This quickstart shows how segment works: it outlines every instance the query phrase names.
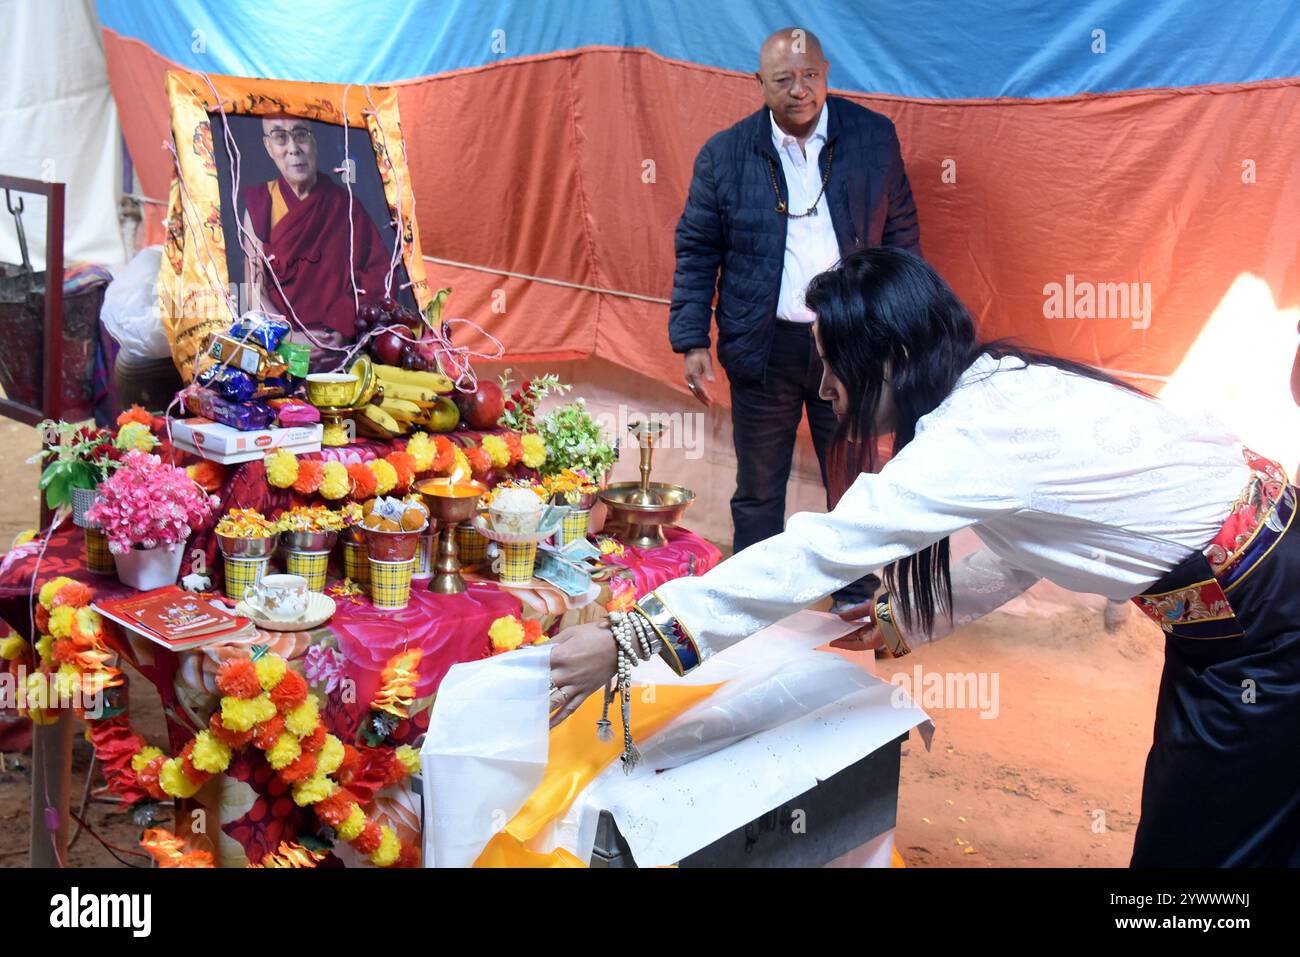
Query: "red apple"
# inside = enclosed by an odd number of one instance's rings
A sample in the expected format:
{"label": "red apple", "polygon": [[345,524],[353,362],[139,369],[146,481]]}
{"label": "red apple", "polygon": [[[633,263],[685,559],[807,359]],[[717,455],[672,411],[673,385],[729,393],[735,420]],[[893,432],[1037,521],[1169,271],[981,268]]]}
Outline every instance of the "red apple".
{"label": "red apple", "polygon": [[371,355],[385,365],[398,365],[401,359],[402,349],[405,344],[404,340],[396,333],[390,330],[379,333],[370,341]]}
{"label": "red apple", "polygon": [[463,419],[470,428],[478,430],[487,430],[495,428],[504,410],[504,397],[501,389],[496,383],[489,381],[480,381],[474,393],[456,392],[455,397],[456,403],[460,408]]}

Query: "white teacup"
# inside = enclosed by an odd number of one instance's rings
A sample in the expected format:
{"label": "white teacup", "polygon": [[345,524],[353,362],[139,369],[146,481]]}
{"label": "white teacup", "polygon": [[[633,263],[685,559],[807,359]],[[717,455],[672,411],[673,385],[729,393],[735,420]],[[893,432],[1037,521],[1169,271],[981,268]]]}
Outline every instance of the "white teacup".
{"label": "white teacup", "polygon": [[278,621],[291,621],[301,618],[306,612],[309,599],[308,583],[305,577],[289,574],[265,575],[257,585],[249,586],[245,594],[245,601],[262,616]]}

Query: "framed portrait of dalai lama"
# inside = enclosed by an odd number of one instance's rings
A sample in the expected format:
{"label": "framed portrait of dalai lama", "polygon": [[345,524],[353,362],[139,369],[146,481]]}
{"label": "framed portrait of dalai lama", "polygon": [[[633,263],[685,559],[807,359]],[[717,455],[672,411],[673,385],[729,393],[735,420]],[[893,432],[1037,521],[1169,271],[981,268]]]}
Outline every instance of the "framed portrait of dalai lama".
{"label": "framed portrait of dalai lama", "polygon": [[225,331],[236,316],[252,308],[283,316],[313,344],[344,346],[354,338],[357,315],[388,297],[411,308],[423,308],[429,300],[395,91],[391,88],[307,83],[214,76],[168,71],[167,80],[177,171],[172,183],[159,285],[160,306],[178,368],[188,381],[194,358],[213,331]]}

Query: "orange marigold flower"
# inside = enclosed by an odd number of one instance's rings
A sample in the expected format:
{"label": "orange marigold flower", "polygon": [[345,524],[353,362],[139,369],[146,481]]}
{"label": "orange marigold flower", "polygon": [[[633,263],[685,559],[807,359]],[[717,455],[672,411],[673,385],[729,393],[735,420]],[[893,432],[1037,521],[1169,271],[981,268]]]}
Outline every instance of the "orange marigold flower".
{"label": "orange marigold flower", "polygon": [[196,784],[201,784],[207,781],[211,775],[195,767],[192,762],[192,754],[194,746],[194,739],[191,739],[184,747],[178,756],[180,758],[182,770],[186,777]]}
{"label": "orange marigold flower", "polygon": [[484,479],[491,473],[492,467],[491,459],[488,453],[480,447],[465,449],[466,458],[470,464],[473,477],[477,479]]}
{"label": "orange marigold flower", "polygon": [[324,744],[327,733],[324,723],[318,723],[310,734],[300,739],[300,745],[303,752],[314,752],[319,751]]}
{"label": "orange marigold flower", "polygon": [[455,444],[444,435],[435,435],[434,440],[436,451],[431,470],[435,472],[443,472],[453,464],[455,455]]}
{"label": "orange marigold flower", "polygon": [[148,427],[152,426],[153,418],[151,414],[138,404],[133,404],[129,409],[123,412],[117,417],[116,424],[120,427],[132,422],[138,423]]}
{"label": "orange marigold flower", "polygon": [[252,660],[242,659],[227,659],[221,666],[217,676],[217,686],[224,694],[243,699],[253,699],[263,692]]}
{"label": "orange marigold flower", "polygon": [[233,749],[241,748],[252,740],[254,734],[253,730],[239,732],[226,728],[221,721],[221,713],[219,709],[212,714],[209,723],[209,729],[216,738]]}
{"label": "orange marigold flower", "polygon": [[292,486],[293,490],[303,496],[314,494],[320,487],[324,472],[324,465],[322,461],[304,458],[300,457],[298,461],[298,476]]}
{"label": "orange marigold flower", "polygon": [[503,436],[510,456],[510,464],[513,465],[519,462],[523,456],[523,452],[522,439],[520,434],[516,432],[510,431]]}
{"label": "orange marigold flower", "polygon": [[255,747],[264,751],[272,747],[284,729],[284,720],[278,712],[274,717],[256,726],[252,741]]}
{"label": "orange marigold flower", "polygon": [[71,581],[64,585],[56,592],[51,601],[51,609],[66,605],[76,608],[80,608],[90,603],[92,596],[91,590],[82,582]]}
{"label": "orange marigold flower", "polygon": [[419,866],[420,862],[420,850],[415,844],[408,842],[404,842],[401,847],[398,859],[393,866],[401,868],[414,868]]}
{"label": "orange marigold flower", "polygon": [[187,470],[194,481],[207,492],[212,493],[218,492],[224,483],[226,474],[225,469],[221,464],[206,459],[191,466]]}
{"label": "orange marigold flower", "polygon": [[160,785],[159,776],[163,764],[166,760],[166,756],[160,756],[147,764],[141,771],[137,772],[136,777],[139,784],[152,797],[157,800],[163,800],[168,797]]}
{"label": "orange marigold flower", "polygon": [[538,639],[542,637],[542,628],[539,620],[529,618],[523,620],[524,636],[524,643],[529,644],[536,643]]}
{"label": "orange marigold flower", "polygon": [[364,828],[352,843],[355,848],[359,853],[368,856],[378,849],[382,838],[381,826],[376,821],[368,821]]}
{"label": "orange marigold flower", "polygon": [[35,623],[38,632],[42,634],[49,634],[49,623],[50,611],[42,604],[37,604],[35,612]]}
{"label": "orange marigold flower", "polygon": [[284,675],[276,686],[270,693],[270,699],[280,713],[284,713],[297,707],[305,701],[308,691],[308,686],[304,678],[294,670],[286,670]]}
{"label": "orange marigold flower", "polygon": [[351,815],[353,806],[358,803],[355,796],[347,788],[339,787],[326,798],[311,807],[319,820],[331,827],[336,827]]}
{"label": "orange marigold flower", "polygon": [[347,466],[347,471],[352,483],[351,490],[352,497],[357,500],[369,499],[375,494],[377,487],[377,481],[372,470],[365,463],[352,463]]}
{"label": "orange marigold flower", "polygon": [[415,477],[415,462],[412,456],[403,451],[396,451],[389,454],[386,458],[397,474],[396,488],[408,488]]}
{"label": "orange marigold flower", "polygon": [[317,758],[315,754],[303,753],[299,757],[279,771],[280,777],[287,783],[292,784],[312,776],[317,768]]}

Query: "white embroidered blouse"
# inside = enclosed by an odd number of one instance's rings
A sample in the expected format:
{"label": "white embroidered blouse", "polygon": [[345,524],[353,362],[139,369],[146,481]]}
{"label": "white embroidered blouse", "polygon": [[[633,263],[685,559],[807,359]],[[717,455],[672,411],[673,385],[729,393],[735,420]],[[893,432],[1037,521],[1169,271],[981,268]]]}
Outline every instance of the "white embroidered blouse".
{"label": "white embroidered blouse", "polygon": [[[697,642],[701,660],[879,568],[970,526],[987,548],[952,564],[953,622],[938,614],[932,639],[1001,606],[1043,577],[1073,590],[1125,600],[1143,592],[1194,551],[1204,548],[1216,535],[1250,476],[1239,441],[1218,422],[1181,415],[1156,400],[1056,368],[986,355],[976,359],[941,406],[918,421],[915,438],[876,474],[861,474],[830,514],[801,513],[790,518],[785,532],[747,548],[700,577],[675,579],[654,592]],[[924,637],[908,633],[910,645]]]}

